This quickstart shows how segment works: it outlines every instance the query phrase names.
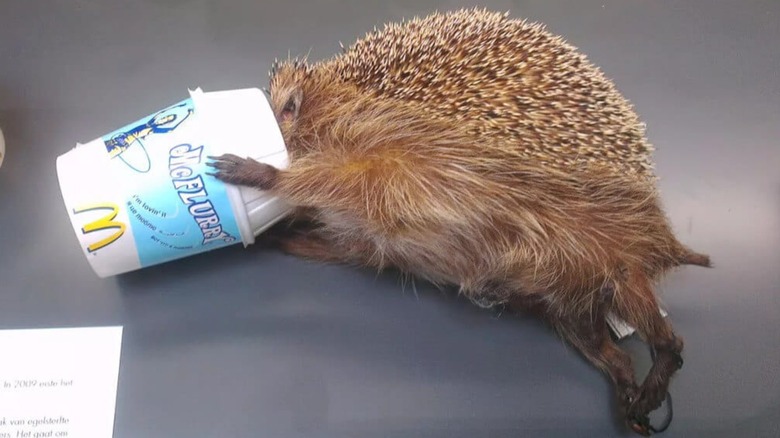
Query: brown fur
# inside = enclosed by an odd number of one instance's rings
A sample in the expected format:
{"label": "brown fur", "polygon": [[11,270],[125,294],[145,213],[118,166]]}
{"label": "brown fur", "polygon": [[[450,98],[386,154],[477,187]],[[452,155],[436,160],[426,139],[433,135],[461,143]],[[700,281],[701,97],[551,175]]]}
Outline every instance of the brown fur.
{"label": "brown fur", "polygon": [[[667,270],[683,264],[709,265],[709,259],[686,248],[675,237],[661,207],[652,172],[651,147],[632,108],[609,81],[576,50],[538,25],[479,10],[467,10],[436,15],[372,32],[341,55],[318,64],[292,60],[274,67],[270,96],[292,158],[289,168],[282,170],[234,156],[224,156],[214,164],[223,180],[270,190],[301,209],[296,218],[307,222],[306,230],[292,234],[281,242],[284,249],[302,257],[382,268],[392,266],[439,284],[453,284],[475,302],[508,305],[516,309],[537,309],[559,333],[614,380],[624,414],[637,432],[648,433],[647,414],[662,402],[672,373],[676,370],[682,343],[659,313],[653,285]],[[652,371],[641,388],[635,383],[629,359],[610,339],[604,317],[609,310],[631,323],[658,353]]]}

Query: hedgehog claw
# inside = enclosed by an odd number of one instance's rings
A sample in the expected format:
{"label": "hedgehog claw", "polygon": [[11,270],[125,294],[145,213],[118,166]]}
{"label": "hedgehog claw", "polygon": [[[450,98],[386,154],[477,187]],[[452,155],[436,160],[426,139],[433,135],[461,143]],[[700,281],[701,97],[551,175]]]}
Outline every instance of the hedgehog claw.
{"label": "hedgehog claw", "polygon": [[631,429],[636,433],[643,436],[648,436],[652,435],[652,429],[650,425],[649,420],[647,416],[635,416],[629,420]]}

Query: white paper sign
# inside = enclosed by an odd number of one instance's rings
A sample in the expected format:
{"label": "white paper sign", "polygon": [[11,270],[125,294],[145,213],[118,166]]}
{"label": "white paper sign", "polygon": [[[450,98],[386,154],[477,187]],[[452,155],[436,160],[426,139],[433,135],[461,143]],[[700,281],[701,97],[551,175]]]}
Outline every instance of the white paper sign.
{"label": "white paper sign", "polygon": [[114,417],[122,335],[122,327],[101,327],[95,328],[42,329],[28,330],[0,330],[0,425],[0,438],[109,438],[113,436]]}

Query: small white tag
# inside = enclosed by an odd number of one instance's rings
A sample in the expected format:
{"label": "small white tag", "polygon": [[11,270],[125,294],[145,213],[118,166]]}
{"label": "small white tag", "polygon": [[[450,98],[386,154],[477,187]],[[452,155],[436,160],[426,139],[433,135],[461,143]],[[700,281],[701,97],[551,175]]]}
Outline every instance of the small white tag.
{"label": "small white tag", "polygon": [[[622,339],[627,337],[635,333],[636,329],[623,320],[618,317],[611,312],[606,315],[606,320],[611,329],[618,339]],[[664,310],[659,308],[662,317],[666,318],[669,314]]]}

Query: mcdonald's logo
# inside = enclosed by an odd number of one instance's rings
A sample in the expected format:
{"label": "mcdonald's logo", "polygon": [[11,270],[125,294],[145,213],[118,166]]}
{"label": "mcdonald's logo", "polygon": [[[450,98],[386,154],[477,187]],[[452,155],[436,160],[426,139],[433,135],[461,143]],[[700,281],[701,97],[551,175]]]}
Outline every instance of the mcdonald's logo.
{"label": "mcdonald's logo", "polygon": [[116,204],[110,203],[105,203],[101,204],[95,204],[82,207],[83,208],[73,210],[74,214],[78,214],[98,210],[111,210],[108,214],[85,225],[80,229],[84,235],[94,232],[113,229],[117,230],[112,234],[86,247],[88,252],[92,253],[113,243],[123,235],[126,229],[126,225],[120,222],[114,220],[119,212],[119,208]]}

